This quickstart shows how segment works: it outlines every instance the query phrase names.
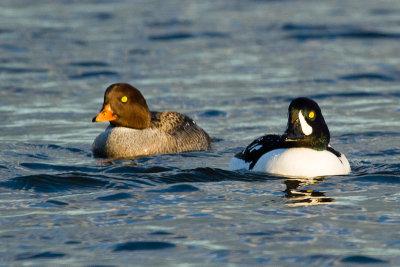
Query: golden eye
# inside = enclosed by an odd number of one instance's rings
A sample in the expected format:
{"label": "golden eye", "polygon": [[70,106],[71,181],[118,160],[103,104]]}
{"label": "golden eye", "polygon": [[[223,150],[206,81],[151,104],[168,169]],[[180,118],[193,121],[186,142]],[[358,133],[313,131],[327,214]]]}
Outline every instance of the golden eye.
{"label": "golden eye", "polygon": [[124,95],[121,99],[121,100],[123,103],[127,102],[128,98],[125,96]]}
{"label": "golden eye", "polygon": [[316,112],[312,111],[311,112],[310,111],[308,115],[310,119],[313,119],[315,117],[315,113]]}

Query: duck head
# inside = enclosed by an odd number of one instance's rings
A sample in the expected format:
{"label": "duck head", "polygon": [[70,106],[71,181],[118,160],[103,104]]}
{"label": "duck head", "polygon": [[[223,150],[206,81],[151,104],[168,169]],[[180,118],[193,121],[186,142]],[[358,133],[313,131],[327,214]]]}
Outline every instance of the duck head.
{"label": "duck head", "polygon": [[289,106],[288,111],[288,119],[287,128],[284,134],[285,141],[290,142],[295,146],[312,148],[318,150],[323,150],[327,148],[330,140],[330,133],[324,119],[320,108],[316,102],[308,98],[302,97],[293,100]]}
{"label": "duck head", "polygon": [[150,127],[151,117],[151,113],[143,96],[139,90],[127,83],[117,83],[109,86],[106,90],[104,96],[104,100],[102,108],[98,115],[91,120],[95,122],[109,121],[112,126],[116,126],[127,127],[137,129],[144,129]]}

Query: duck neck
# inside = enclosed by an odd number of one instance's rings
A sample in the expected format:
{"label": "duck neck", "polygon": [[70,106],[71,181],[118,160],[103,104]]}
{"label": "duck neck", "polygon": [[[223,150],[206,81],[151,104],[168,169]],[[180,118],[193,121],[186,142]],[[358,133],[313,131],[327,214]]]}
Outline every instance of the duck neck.
{"label": "duck neck", "polygon": [[134,116],[131,117],[133,118],[130,118],[129,126],[130,128],[139,129],[145,129],[150,127],[151,121],[151,115],[150,110],[146,107],[142,107],[141,109],[137,109]]}
{"label": "duck neck", "polygon": [[136,106],[130,116],[126,117],[121,117],[117,115],[117,119],[113,121],[110,121],[110,124],[115,127],[126,127],[140,130],[143,129],[149,128],[151,123],[151,113],[147,106],[148,105],[144,106]]}

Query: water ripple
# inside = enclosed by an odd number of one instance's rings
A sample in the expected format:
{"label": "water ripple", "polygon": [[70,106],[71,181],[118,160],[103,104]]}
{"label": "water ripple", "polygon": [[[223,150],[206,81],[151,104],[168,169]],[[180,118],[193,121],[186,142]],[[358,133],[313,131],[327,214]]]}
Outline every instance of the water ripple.
{"label": "water ripple", "polygon": [[15,259],[18,260],[25,260],[34,259],[51,258],[60,258],[66,256],[66,254],[62,253],[58,253],[47,251],[46,252],[40,253],[25,253],[17,255]]}
{"label": "water ripple", "polygon": [[[108,167],[104,168],[72,167],[38,163],[22,163],[21,166],[35,170],[54,172],[54,174],[42,173],[31,175],[26,175],[14,177],[0,183],[0,187],[18,190],[33,190],[39,192],[57,192],[73,190],[88,190],[101,187],[106,188],[125,189],[142,187],[143,186],[153,186],[159,184],[179,184],[155,192],[177,193],[182,192],[192,192],[200,190],[195,186],[181,183],[215,182],[226,181],[241,181],[252,182],[274,180],[283,178],[265,174],[242,172],[232,172],[224,170],[211,168],[201,168],[181,170],[171,170],[160,167],[143,168],[133,167],[121,167],[110,169]],[[121,197],[117,195],[116,198]]]}
{"label": "water ripple", "polygon": [[133,196],[132,194],[126,193],[118,193],[114,194],[102,197],[98,197],[97,200],[108,201],[116,201],[126,199],[132,198]]}
{"label": "water ripple", "polygon": [[0,73],[9,74],[16,74],[33,73],[41,73],[48,72],[48,70],[47,69],[31,68],[16,68],[4,67],[0,67]]}
{"label": "water ripple", "polygon": [[350,179],[349,180],[349,181],[356,182],[368,182],[368,183],[372,182],[380,184],[384,183],[393,184],[400,184],[400,180],[398,176],[400,175],[400,170],[396,172],[378,172],[375,174],[370,174],[364,175]]}
{"label": "water ripple", "polygon": [[46,203],[48,203],[58,206],[68,206],[69,204],[65,202],[56,200],[47,200]]}
{"label": "water ripple", "polygon": [[108,63],[99,61],[83,61],[79,62],[72,62],[67,64],[73,66],[88,67],[108,67],[109,65]]}
{"label": "water ripple", "polygon": [[351,74],[338,77],[343,80],[351,81],[366,80],[373,80],[386,81],[386,82],[390,81],[394,81],[396,79],[393,77],[376,73],[361,73],[357,74]]}
{"label": "water ripple", "polygon": [[69,78],[72,79],[82,79],[96,77],[113,76],[119,77],[119,75],[117,72],[111,71],[95,71],[91,72],[84,72],[80,74],[74,75],[70,75]]}
{"label": "water ripple", "polygon": [[341,263],[350,264],[379,264],[388,263],[387,261],[376,258],[371,257],[367,256],[360,255],[356,255],[354,256],[349,256],[344,258],[340,260]]}
{"label": "water ripple", "polygon": [[31,170],[40,171],[46,170],[53,171],[62,171],[66,172],[67,171],[72,172],[91,173],[99,171],[97,170],[99,169],[88,167],[84,167],[65,165],[54,164],[40,163],[21,163],[20,166],[27,168]]}
{"label": "water ripple", "polygon": [[205,118],[208,117],[226,117],[227,115],[227,113],[223,111],[219,110],[208,110],[206,111],[205,111],[199,114],[199,117]]}
{"label": "water ripple", "polygon": [[209,182],[232,181],[246,181],[251,182],[264,181],[276,179],[282,179],[271,175],[255,173],[241,172],[233,172],[219,169],[211,168],[198,168],[194,169],[183,170],[175,173],[174,174],[162,175],[154,180],[165,183],[171,183],[194,182]]}
{"label": "water ripple", "polygon": [[176,170],[176,168],[169,167],[155,166],[146,167],[134,166],[117,166],[109,169],[104,172],[107,173],[117,173],[121,174],[126,173],[159,173],[171,171]]}
{"label": "water ripple", "polygon": [[337,26],[331,25],[325,25],[301,24],[289,23],[282,26],[283,31],[291,32],[287,38],[300,40],[319,39],[334,39],[338,38],[351,39],[400,39],[400,33],[383,32],[378,30],[368,30],[351,25],[341,25]]}
{"label": "water ripple", "polygon": [[77,189],[103,187],[111,183],[105,179],[103,180],[92,177],[85,173],[64,173],[66,174],[51,175],[47,174],[35,175],[20,176],[12,178],[7,181],[0,182],[0,187],[8,188],[18,190],[28,190],[33,189],[38,192],[55,192],[66,191],[74,189]]}
{"label": "water ripple", "polygon": [[147,192],[168,193],[174,193],[193,192],[201,190],[199,188],[192,185],[186,184],[181,184],[179,185],[174,185],[169,187],[165,189],[157,190],[147,190]]}
{"label": "water ripple", "polygon": [[216,32],[206,32],[195,34],[187,32],[176,32],[178,33],[163,34],[155,35],[151,35],[147,38],[152,41],[173,41],[185,39],[198,38],[203,38],[201,37],[208,38],[225,38],[229,37],[229,35],[224,33]]}
{"label": "water ripple", "polygon": [[112,13],[106,12],[100,12],[95,14],[92,16],[101,21],[104,21],[109,20],[114,18],[114,15]]}
{"label": "water ripple", "polygon": [[135,48],[137,49],[132,49],[127,52],[131,55],[146,55],[150,54],[151,51],[147,49]]}
{"label": "water ripple", "polygon": [[146,22],[146,26],[151,27],[156,27],[158,28],[176,26],[188,26],[192,25],[192,22],[189,20],[181,20],[174,18],[169,20],[163,21],[155,21],[147,23]]}
{"label": "water ripple", "polygon": [[0,49],[7,50],[7,51],[20,53],[21,52],[27,52],[28,50],[28,48],[22,46],[11,44],[1,44],[0,47]]}
{"label": "water ripple", "polygon": [[159,250],[176,247],[176,245],[172,243],[167,242],[147,241],[138,241],[134,242],[127,242],[116,245],[114,249],[115,252],[124,251],[128,251],[147,250]]}

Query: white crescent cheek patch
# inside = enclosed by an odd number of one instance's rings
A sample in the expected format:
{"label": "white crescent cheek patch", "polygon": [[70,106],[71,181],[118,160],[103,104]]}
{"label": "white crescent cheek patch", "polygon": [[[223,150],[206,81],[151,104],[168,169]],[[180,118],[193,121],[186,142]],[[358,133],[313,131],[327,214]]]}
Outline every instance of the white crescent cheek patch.
{"label": "white crescent cheek patch", "polygon": [[300,123],[302,130],[303,133],[308,136],[309,135],[311,134],[313,130],[311,126],[307,123],[301,111],[299,111],[299,117]]}

